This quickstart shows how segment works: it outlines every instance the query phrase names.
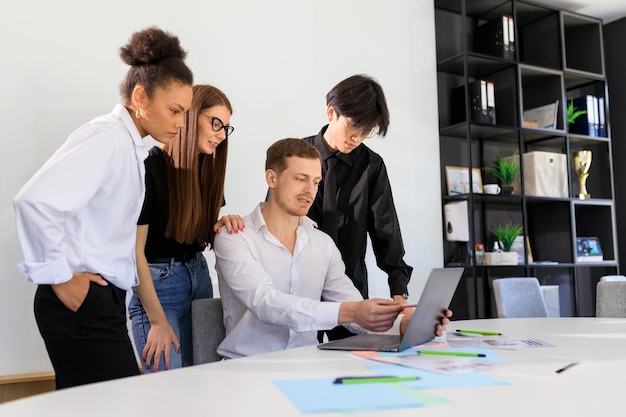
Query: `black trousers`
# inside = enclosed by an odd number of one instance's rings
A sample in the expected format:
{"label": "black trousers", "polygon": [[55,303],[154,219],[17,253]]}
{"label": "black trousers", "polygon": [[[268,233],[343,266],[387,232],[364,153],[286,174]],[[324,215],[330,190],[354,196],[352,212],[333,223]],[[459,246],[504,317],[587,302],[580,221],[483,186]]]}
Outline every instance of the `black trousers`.
{"label": "black trousers", "polygon": [[58,298],[50,285],[40,285],[37,289],[34,302],[35,318],[56,375],[56,389],[60,389],[139,374],[138,364],[128,334],[126,323],[125,291],[118,288],[111,284],[104,286],[91,282],[86,298],[77,312],[70,311]]}

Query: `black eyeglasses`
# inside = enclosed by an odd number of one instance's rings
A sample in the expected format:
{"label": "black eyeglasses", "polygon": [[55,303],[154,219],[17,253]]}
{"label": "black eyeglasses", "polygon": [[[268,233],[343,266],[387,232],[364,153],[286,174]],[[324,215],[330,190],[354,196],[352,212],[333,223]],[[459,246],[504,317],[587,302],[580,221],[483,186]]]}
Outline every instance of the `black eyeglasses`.
{"label": "black eyeglasses", "polygon": [[225,125],[222,121],[222,120],[216,117],[206,115],[201,113],[202,115],[210,118],[211,120],[211,126],[213,131],[218,132],[223,128],[225,132],[227,137],[231,135],[234,130],[234,127],[230,125]]}

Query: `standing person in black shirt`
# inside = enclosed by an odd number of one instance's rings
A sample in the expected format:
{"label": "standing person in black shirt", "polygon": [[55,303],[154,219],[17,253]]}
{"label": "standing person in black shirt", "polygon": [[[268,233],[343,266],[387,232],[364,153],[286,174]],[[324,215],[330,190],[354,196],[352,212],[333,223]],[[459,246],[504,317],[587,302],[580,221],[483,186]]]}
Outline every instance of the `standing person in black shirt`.
{"label": "standing person in black shirt", "polygon": [[[318,134],[304,139],[315,146],[320,152],[323,160],[322,169],[323,180],[308,216],[317,223],[319,228],[331,236],[339,248],[346,267],[346,272],[364,298],[368,298],[368,284],[365,258],[368,233],[371,240],[378,267],[387,273],[391,297],[397,301],[404,302],[408,296],[407,286],[413,269],[403,261],[404,249],[390,184],[383,159],[362,143],[367,138],[378,135],[385,136],[389,125],[389,113],[382,87],[371,77],[364,75],[354,75],[340,82],[327,95],[327,114],[329,122]],[[352,334],[340,325],[327,333],[330,340],[340,339]]]}

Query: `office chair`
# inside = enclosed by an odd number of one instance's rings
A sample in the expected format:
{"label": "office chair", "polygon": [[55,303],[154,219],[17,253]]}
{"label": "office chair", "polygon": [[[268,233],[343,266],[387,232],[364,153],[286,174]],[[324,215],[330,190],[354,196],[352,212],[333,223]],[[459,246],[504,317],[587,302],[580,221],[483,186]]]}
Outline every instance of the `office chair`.
{"label": "office chair", "polygon": [[221,298],[208,298],[206,299],[199,299],[192,301],[191,311],[192,319],[192,335],[193,363],[194,365],[218,361],[223,357],[217,353],[217,348],[225,336],[225,328],[223,322],[223,314]]}
{"label": "office chair", "polygon": [[542,285],[540,286],[543,298],[547,308],[548,313],[548,317],[560,317],[560,304],[559,285]]}
{"label": "office chair", "polygon": [[596,317],[617,318],[626,318],[626,281],[601,281],[597,283],[596,292]]}
{"label": "office chair", "polygon": [[548,312],[538,280],[534,277],[512,277],[510,278],[499,278],[493,280],[493,288],[498,317],[503,318],[542,317],[548,317]]}

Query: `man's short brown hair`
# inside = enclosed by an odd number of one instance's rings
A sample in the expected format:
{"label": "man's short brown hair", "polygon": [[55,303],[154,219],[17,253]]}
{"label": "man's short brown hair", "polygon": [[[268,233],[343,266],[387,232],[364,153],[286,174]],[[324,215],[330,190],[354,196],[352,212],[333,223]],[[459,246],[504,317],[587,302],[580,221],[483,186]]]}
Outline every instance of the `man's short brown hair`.
{"label": "man's short brown hair", "polygon": [[279,175],[287,166],[287,158],[294,156],[307,159],[317,159],[321,161],[321,155],[315,146],[301,139],[289,138],[279,140],[270,146],[267,151],[265,168],[266,170],[271,169]]}

